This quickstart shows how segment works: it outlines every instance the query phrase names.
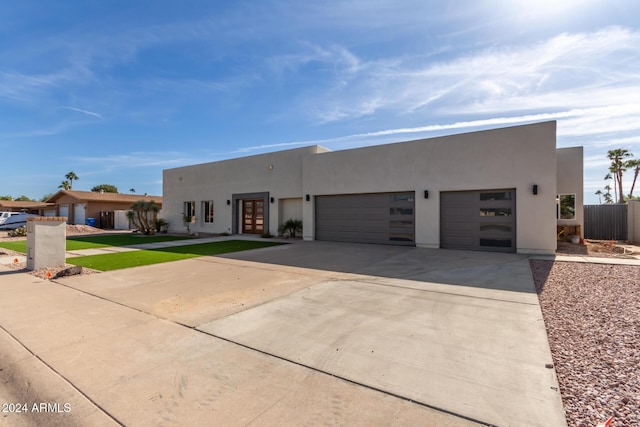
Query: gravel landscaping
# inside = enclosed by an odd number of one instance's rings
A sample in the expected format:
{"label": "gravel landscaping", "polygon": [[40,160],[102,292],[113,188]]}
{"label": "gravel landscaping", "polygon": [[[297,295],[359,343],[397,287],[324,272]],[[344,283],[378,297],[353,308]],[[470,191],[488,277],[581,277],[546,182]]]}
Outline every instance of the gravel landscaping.
{"label": "gravel landscaping", "polygon": [[546,326],[567,420],[569,427],[593,427],[613,416],[611,427],[640,426],[640,267],[636,266],[544,261],[535,260],[530,262]]}

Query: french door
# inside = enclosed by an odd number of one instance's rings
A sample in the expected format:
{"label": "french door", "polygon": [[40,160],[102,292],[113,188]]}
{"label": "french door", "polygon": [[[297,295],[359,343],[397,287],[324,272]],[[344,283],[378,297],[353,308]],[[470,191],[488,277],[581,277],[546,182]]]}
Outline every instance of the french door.
{"label": "french door", "polygon": [[242,231],[243,234],[264,234],[264,199],[248,199],[246,200],[242,200],[242,216],[243,220]]}

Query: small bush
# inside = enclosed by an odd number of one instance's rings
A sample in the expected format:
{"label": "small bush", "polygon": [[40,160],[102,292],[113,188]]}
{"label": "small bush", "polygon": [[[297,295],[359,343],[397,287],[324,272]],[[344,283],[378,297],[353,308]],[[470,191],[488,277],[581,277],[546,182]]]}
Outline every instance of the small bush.
{"label": "small bush", "polygon": [[302,220],[296,219],[295,220],[290,218],[282,224],[280,226],[278,231],[283,235],[287,232],[289,237],[296,237],[296,232],[302,232],[303,224]]}
{"label": "small bush", "polygon": [[9,237],[23,237],[27,235],[27,228],[26,226],[22,226],[22,227],[17,228],[9,231],[8,234]]}
{"label": "small bush", "polygon": [[262,238],[271,238],[274,236],[271,233],[267,232],[266,232],[261,235]]}

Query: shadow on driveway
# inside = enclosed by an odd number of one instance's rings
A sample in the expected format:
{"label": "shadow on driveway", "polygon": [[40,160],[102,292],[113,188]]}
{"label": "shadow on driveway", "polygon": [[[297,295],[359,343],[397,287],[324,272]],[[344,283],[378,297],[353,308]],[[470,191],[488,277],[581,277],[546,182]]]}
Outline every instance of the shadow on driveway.
{"label": "shadow on driveway", "polygon": [[226,258],[272,264],[362,275],[472,287],[529,293],[536,294],[527,255],[408,247],[312,241],[301,241],[294,244],[261,250],[221,255]]}

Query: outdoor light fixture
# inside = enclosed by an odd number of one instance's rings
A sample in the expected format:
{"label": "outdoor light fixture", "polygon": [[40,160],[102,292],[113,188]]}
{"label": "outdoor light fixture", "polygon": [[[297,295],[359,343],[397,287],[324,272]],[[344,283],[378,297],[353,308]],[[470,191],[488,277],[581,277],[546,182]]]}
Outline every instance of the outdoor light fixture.
{"label": "outdoor light fixture", "polygon": [[274,197],[271,197],[270,199],[270,203],[274,203],[275,200]]}
{"label": "outdoor light fixture", "polygon": [[231,204],[231,201],[227,199],[226,204],[229,205]]}
{"label": "outdoor light fixture", "polygon": [[532,188],[532,191],[533,195],[537,195],[538,193],[538,185],[536,184],[534,184]]}
{"label": "outdoor light fixture", "polygon": [[305,199],[307,202],[310,201],[310,196],[308,193],[305,197]]}
{"label": "outdoor light fixture", "polygon": [[429,192],[428,190],[424,190],[424,198],[427,199],[429,198]]}

